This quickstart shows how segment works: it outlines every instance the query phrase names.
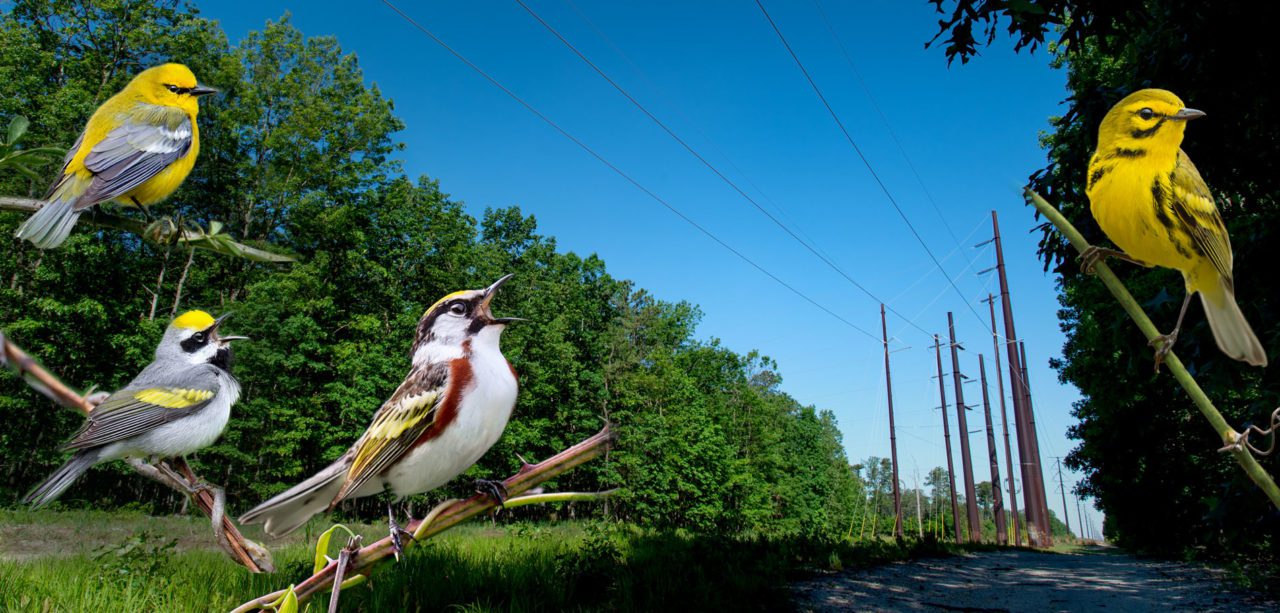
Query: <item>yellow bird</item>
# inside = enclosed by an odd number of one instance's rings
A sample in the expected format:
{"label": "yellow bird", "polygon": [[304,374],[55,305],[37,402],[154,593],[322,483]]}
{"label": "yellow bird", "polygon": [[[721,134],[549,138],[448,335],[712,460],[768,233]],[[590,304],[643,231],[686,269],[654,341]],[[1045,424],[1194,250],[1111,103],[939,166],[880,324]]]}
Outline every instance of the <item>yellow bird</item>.
{"label": "yellow bird", "polygon": [[102,104],[90,118],[83,132],[69,151],[60,174],[51,187],[42,207],[20,226],[15,235],[43,249],[55,248],[64,241],[81,213],[99,203],[115,200],[125,204],[143,207],[160,202],[179,187],[194,165],[199,149],[199,133],[197,123],[198,97],[218,91],[199,84],[191,70],[180,64],[170,63],[151,68],[140,73],[122,90]]}
{"label": "yellow bird", "polygon": [[1161,266],[1181,271],[1187,292],[1174,330],[1151,343],[1156,346],[1157,368],[1176,340],[1192,294],[1198,292],[1219,349],[1229,357],[1257,366],[1267,366],[1267,356],[1236,302],[1233,276],[1233,256],[1227,231],[1208,188],[1188,156],[1180,148],[1187,121],[1206,115],[1188,107],[1173,93],[1157,89],[1144,89],[1128,95],[1110,110],[1100,125],[1097,147],[1088,167],[1087,190],[1092,213],[1102,230],[1124,252],[1093,247],[1081,255],[1087,273],[1100,258],[1115,257],[1145,266]]}

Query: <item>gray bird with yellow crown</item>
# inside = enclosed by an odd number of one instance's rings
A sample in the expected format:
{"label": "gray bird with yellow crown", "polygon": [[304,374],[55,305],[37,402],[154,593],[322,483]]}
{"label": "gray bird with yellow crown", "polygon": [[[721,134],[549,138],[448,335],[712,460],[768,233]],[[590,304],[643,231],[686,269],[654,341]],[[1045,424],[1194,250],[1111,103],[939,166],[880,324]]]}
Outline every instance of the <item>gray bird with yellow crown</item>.
{"label": "gray bird with yellow crown", "polygon": [[230,372],[231,342],[246,337],[221,335],[218,330],[227,315],[215,319],[205,311],[193,310],[180,315],[169,325],[156,350],[155,359],[125,387],[110,395],[91,412],[79,430],[63,448],[75,452],[71,459],[27,495],[24,501],[38,508],[55,500],[93,465],[117,459],[182,457],[209,446],[219,437],[227,424],[232,406],[238,399],[241,387]]}

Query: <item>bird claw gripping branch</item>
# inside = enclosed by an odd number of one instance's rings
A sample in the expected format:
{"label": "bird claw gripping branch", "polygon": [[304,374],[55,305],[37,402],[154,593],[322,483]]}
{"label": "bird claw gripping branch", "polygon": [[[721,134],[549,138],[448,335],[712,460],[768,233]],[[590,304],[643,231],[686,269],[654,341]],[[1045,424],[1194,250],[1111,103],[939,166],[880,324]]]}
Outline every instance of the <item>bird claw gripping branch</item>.
{"label": "bird claw gripping branch", "polygon": [[1166,358],[1172,350],[1178,336],[1178,331],[1176,330],[1168,335],[1161,335],[1149,341],[1148,346],[1154,347],[1154,371],[1158,373]]}
{"label": "bird claw gripping branch", "polygon": [[[409,540],[416,542],[416,539],[412,533],[405,530],[397,523],[392,505],[388,501],[389,534],[391,541],[391,547],[396,561],[399,562],[403,554],[406,543],[403,537],[408,537]],[[411,514],[409,518],[409,524],[413,521]]]}
{"label": "bird claw gripping branch", "polygon": [[1121,251],[1094,246],[1090,246],[1083,251],[1077,258],[1080,263],[1081,270],[1086,274],[1094,275],[1096,265],[1107,258],[1114,258],[1123,260],[1144,267],[1150,267],[1150,264],[1133,258]]}
{"label": "bird claw gripping branch", "polygon": [[505,486],[501,481],[497,481],[484,479],[477,479],[474,483],[474,488],[477,493],[484,494],[490,497],[494,502],[497,508],[502,508],[506,500],[509,496],[509,492]]}

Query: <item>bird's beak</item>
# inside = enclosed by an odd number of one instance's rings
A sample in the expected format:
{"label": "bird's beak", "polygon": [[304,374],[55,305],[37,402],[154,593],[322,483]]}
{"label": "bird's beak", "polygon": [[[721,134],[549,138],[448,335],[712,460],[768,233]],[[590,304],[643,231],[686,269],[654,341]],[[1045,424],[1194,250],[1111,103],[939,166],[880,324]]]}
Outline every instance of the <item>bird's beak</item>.
{"label": "bird's beak", "polygon": [[215,88],[199,84],[198,84],[189,91],[190,95],[198,97],[211,94],[217,93],[220,91]]}
{"label": "bird's beak", "polygon": [[1205,112],[1196,109],[1188,108],[1183,108],[1178,112],[1171,116],[1171,118],[1176,120],[1187,121],[1206,116]]}
{"label": "bird's beak", "polygon": [[230,316],[233,312],[227,312],[217,318],[207,331],[218,340],[220,344],[225,345],[231,341],[236,340],[248,340],[248,337],[244,336],[222,336],[216,334],[217,330],[224,320]]}
{"label": "bird's beak", "polygon": [[517,321],[523,321],[523,319],[515,317],[498,318],[494,318],[490,309],[490,304],[498,289],[515,275],[509,274],[500,278],[484,290],[484,295],[481,302],[481,312],[494,323],[499,324],[506,324]]}

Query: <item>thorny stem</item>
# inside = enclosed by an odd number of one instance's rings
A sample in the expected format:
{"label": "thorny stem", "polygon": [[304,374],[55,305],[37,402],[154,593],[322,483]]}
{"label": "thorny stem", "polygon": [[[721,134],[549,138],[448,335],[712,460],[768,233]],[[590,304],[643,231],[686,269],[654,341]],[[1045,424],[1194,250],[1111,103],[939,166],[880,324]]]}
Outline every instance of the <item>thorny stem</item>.
{"label": "thorny stem", "polygon": [[[526,498],[523,503],[551,501],[557,494],[540,494],[523,497],[519,495],[578,466],[602,455],[611,446],[614,436],[607,426],[599,432],[537,465],[525,466],[501,483],[512,496],[507,504]],[[448,501],[439,505],[424,519],[411,521],[405,528],[416,537],[409,544],[422,541],[456,526],[475,516],[495,508],[496,502],[488,494],[477,494],[467,499]],[[343,565],[344,576],[370,575],[375,564],[393,554],[391,537],[387,536],[362,548],[351,556],[353,562]],[[309,578],[293,587],[300,605],[313,595],[334,585],[335,576],[342,559],[331,562]],[[247,613],[267,606],[289,590],[279,590],[246,602],[235,609],[231,613]],[[570,496],[598,498],[608,492],[599,494],[566,494]]]}
{"label": "thorny stem", "polygon": [[[1165,356],[1164,363],[1220,437],[1224,443],[1223,451],[1229,451],[1248,476],[1266,495],[1276,507],[1280,509],[1280,488],[1245,446],[1241,444],[1242,436],[1230,426],[1176,355],[1171,351]],[[1110,291],[1149,341],[1159,338],[1161,334],[1133,297],[1105,263],[1100,261],[1094,269],[1096,275]],[[1023,197],[1058,228],[1077,251],[1082,253],[1092,247],[1061,213],[1030,188],[1025,188]]]}
{"label": "thorny stem", "polygon": [[[215,494],[207,487],[191,492],[202,482],[181,457],[169,460],[184,475],[178,475],[165,460],[152,465],[140,461],[128,463],[136,472],[193,498],[201,511],[212,518],[221,514],[220,525],[214,525],[215,535],[222,535],[219,545],[226,549],[233,559],[254,573],[275,571],[269,551],[262,546],[244,538],[230,518],[223,514]],[[9,366],[17,371],[32,387],[60,405],[87,415],[93,410],[94,405],[47,370],[20,348],[0,333],[0,366]]]}

